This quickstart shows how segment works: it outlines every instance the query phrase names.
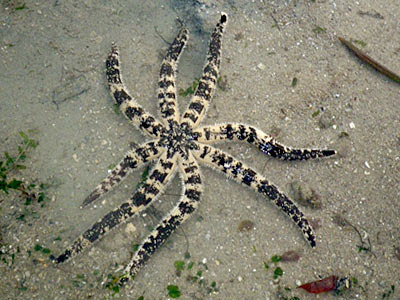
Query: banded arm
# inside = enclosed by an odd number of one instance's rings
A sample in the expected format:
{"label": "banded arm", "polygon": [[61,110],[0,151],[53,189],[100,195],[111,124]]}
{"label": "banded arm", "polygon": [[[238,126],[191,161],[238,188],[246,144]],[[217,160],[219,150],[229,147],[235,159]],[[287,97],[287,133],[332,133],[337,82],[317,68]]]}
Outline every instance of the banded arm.
{"label": "banded arm", "polygon": [[121,111],[127,119],[131,121],[137,128],[141,129],[149,135],[153,137],[159,137],[164,128],[162,124],[158,121],[150,114],[145,111],[133,98],[129,93],[123,82],[120,71],[120,64],[119,51],[116,45],[113,44],[111,52],[106,61],[106,74],[111,94],[115,102],[120,108]]}
{"label": "banded arm", "polygon": [[306,149],[297,149],[285,146],[275,141],[275,139],[254,127],[243,124],[233,123],[228,124],[224,124],[209,126],[203,126],[193,131],[198,137],[198,142],[209,144],[216,142],[227,140],[245,141],[256,146],[263,153],[282,160],[307,160],[313,158],[319,158],[331,156],[336,154],[336,150]]}
{"label": "banded arm", "polygon": [[177,165],[176,161],[166,159],[166,151],[164,151],[159,160],[151,172],[149,177],[145,182],[128,201],[122,204],[116,209],[107,214],[97,222],[89,229],[76,239],[74,243],[68,248],[61,255],[56,258],[54,256],[50,258],[57,263],[62,263],[79,253],[100,239],[112,229],[118,225],[125,223],[130,218],[144,209],[158,196],[164,191],[166,184],[171,178],[173,175]]}
{"label": "banded arm", "polygon": [[194,156],[200,161],[213,168],[226,174],[231,178],[238,182],[248,186],[257,192],[267,197],[284,213],[291,218],[294,223],[298,226],[303,233],[304,237],[312,248],[316,246],[315,236],[311,226],[306,218],[296,205],[285,195],[281,192],[263,176],[250,168],[233,157],[224,152],[209,145],[203,145],[199,144],[199,148],[193,151]]}
{"label": "banded arm", "polygon": [[179,60],[181,54],[187,42],[189,33],[187,29],[182,28],[173,42],[170,46],[164,59],[161,65],[158,93],[158,97],[162,120],[164,125],[168,125],[169,122],[173,120],[179,122],[179,111],[178,104],[176,100],[176,90],[175,81],[177,64]]}
{"label": "banded arm", "polygon": [[179,162],[182,172],[184,183],[184,193],[179,202],[142,243],[141,245],[123,272],[130,276],[124,276],[120,278],[120,285],[125,284],[129,279],[129,277],[134,277],[144,264],[151,256],[168,238],[176,229],[180,225],[186,221],[193,213],[198,206],[202,190],[200,168],[192,154],[189,154],[188,159]]}
{"label": "banded arm", "polygon": [[212,33],[205,65],[203,70],[203,74],[198,86],[193,97],[192,98],[188,107],[184,113],[182,118],[181,123],[187,123],[190,127],[195,128],[202,120],[209,106],[212,97],[215,90],[219,72],[221,51],[222,37],[228,18],[226,14],[222,12],[220,20],[217,24],[216,27]]}
{"label": "banded arm", "polygon": [[81,208],[85,207],[105,194],[115,186],[121,182],[135,169],[141,166],[149,161],[151,161],[159,157],[161,154],[158,149],[158,145],[152,141],[144,144],[128,151],[125,156],[122,160],[110,173],[94,190],[82,203]]}

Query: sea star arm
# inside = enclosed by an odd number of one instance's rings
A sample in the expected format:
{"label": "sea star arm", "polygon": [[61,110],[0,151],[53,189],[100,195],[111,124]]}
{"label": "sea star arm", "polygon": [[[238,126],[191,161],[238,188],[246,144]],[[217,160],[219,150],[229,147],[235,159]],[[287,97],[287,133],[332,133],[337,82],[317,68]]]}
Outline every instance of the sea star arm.
{"label": "sea star arm", "polygon": [[198,142],[209,144],[216,142],[227,140],[245,141],[256,146],[263,153],[282,160],[307,160],[311,158],[318,158],[331,156],[336,154],[336,150],[306,149],[297,149],[285,146],[275,141],[275,139],[256,128],[245,124],[233,123],[229,123],[227,124],[223,124],[208,126],[204,126],[196,129],[194,132],[198,137]]}
{"label": "sea star arm", "polygon": [[89,229],[76,239],[74,243],[68,248],[61,255],[56,258],[52,256],[52,260],[58,263],[62,263],[71,257],[79,253],[99,239],[100,239],[112,229],[118,225],[125,223],[128,219],[146,208],[150,203],[153,200],[162,193],[165,188],[166,184],[171,178],[177,165],[176,161],[166,159],[166,152],[165,150],[151,172],[149,177],[144,183],[128,201],[122,204],[116,209],[107,214],[97,222]]}
{"label": "sea star arm", "polygon": [[238,182],[248,186],[257,192],[267,197],[284,213],[289,216],[292,220],[301,230],[305,238],[313,248],[316,245],[315,238],[312,228],[305,216],[293,202],[285,195],[281,192],[263,176],[250,168],[233,157],[224,152],[209,145],[205,145],[199,144],[199,148],[193,151],[194,156],[200,161],[211,167],[220,171],[226,174],[231,178]]}
{"label": "sea star arm", "polygon": [[188,29],[182,28],[173,42],[170,46],[164,59],[161,65],[159,84],[158,95],[159,104],[161,112],[162,119],[165,125],[168,125],[168,122],[172,120],[179,121],[179,112],[178,105],[176,99],[176,94],[175,77],[177,64],[180,56],[187,42],[188,38]]}
{"label": "sea star arm", "polygon": [[149,161],[151,161],[159,157],[161,153],[158,148],[159,146],[156,142],[152,141],[144,144],[140,146],[135,147],[127,152],[127,153],[120,163],[116,166],[114,168],[110,173],[94,190],[82,203],[81,208],[86,206],[99,198],[125,179],[133,170],[141,166]]}
{"label": "sea star arm", "polygon": [[[134,277],[142,266],[150,257],[167,239],[175,230],[180,225],[190,217],[197,207],[199,202],[202,191],[202,186],[199,166],[193,156],[189,153],[188,159],[179,161],[181,171],[184,182],[184,192],[179,202],[159,224],[156,228],[143,242],[126,267],[124,273]],[[120,283],[123,284],[130,278],[125,276],[120,279]]]}
{"label": "sea star arm", "polygon": [[111,94],[115,102],[120,108],[121,112],[137,127],[148,134],[153,137],[160,137],[160,135],[163,130],[163,125],[150,114],[145,111],[132,97],[123,83],[120,71],[120,66],[119,51],[116,45],[113,44],[111,52],[106,61],[106,74]]}
{"label": "sea star arm", "polygon": [[198,86],[193,97],[192,98],[188,107],[184,113],[182,118],[181,123],[187,123],[190,127],[195,128],[200,123],[206,112],[213,94],[215,90],[216,84],[218,78],[220,62],[222,37],[228,19],[226,14],[222,12],[220,20],[217,24],[211,36],[210,43],[205,65],[203,70],[203,74]]}

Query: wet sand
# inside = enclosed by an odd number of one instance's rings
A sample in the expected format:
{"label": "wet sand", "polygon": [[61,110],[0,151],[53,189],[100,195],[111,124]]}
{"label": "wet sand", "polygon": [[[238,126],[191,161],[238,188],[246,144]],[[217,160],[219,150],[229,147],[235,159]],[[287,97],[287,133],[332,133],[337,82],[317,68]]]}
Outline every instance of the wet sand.
{"label": "wet sand", "polygon": [[[3,1],[0,7],[0,77],[1,152],[17,153],[20,131],[35,130],[31,135],[40,145],[28,153],[27,169],[8,175],[28,182],[49,183],[44,208],[35,202],[27,207],[14,191],[1,196],[0,225],[2,252],[0,266],[0,290],[4,299],[141,299],[169,299],[167,286],[177,285],[182,294],[179,299],[340,299],[398,299],[400,287],[400,184],[400,86],[360,61],[339,42],[338,36],[359,41],[356,45],[372,57],[395,72],[400,73],[400,8],[395,1],[353,1],[255,1],[197,2],[177,1],[130,1],[114,3],[93,1],[51,1],[33,2]],[[297,182],[303,190],[312,191],[317,208],[298,204],[316,226],[317,248],[311,249],[296,226],[266,199],[209,168],[203,166],[204,191],[199,209],[146,264],[134,281],[117,293],[105,288],[105,283],[129,260],[134,249],[178,199],[182,189],[178,175],[169,185],[165,194],[157,200],[153,208],[116,229],[88,250],[62,266],[54,267],[45,253],[34,246],[41,245],[57,255],[98,218],[128,199],[140,180],[143,169],[136,171],[119,187],[87,209],[79,209],[83,200],[106,175],[108,169],[122,158],[130,142],[141,143],[147,139],[115,111],[106,83],[104,62],[113,41],[120,47],[125,84],[139,103],[154,115],[158,114],[156,91],[160,64],[163,54],[178,31],[177,16],[183,20],[191,32],[189,43],[179,63],[177,85],[185,90],[201,74],[210,33],[218,19],[220,10],[229,14],[229,23],[223,41],[221,72],[224,85],[216,91],[203,125],[235,121],[252,125],[274,136],[283,144],[294,147],[336,149],[340,153],[334,158],[303,162],[283,162],[267,157],[247,144],[224,143],[217,146],[258,170],[292,198],[292,184]],[[357,278],[358,283],[337,297],[331,293],[313,295],[295,288],[300,284],[330,276]],[[272,263],[270,257],[294,250],[301,257],[297,262]],[[175,261],[185,262],[185,270],[177,274]],[[179,106],[185,108],[190,97],[179,97]],[[250,221],[250,230],[238,230],[243,221]],[[283,275],[274,281],[276,267],[283,269]]]}

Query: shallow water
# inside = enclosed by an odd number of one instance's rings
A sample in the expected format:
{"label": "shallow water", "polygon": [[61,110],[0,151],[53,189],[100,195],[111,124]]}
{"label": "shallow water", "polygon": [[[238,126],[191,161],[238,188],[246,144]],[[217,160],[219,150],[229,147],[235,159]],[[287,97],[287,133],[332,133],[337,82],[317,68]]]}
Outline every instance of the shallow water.
{"label": "shallow water", "polygon": [[[395,72],[400,73],[399,49],[400,9],[396,3],[380,3],[368,0],[350,4],[346,1],[306,2],[294,1],[227,1],[216,4],[212,1],[120,1],[116,2],[84,1],[45,1],[31,2],[3,1],[0,8],[1,64],[0,80],[1,152],[16,153],[21,130],[40,142],[38,147],[29,152],[25,169],[9,176],[29,182],[49,184],[44,207],[37,203],[26,206],[16,193],[1,194],[0,226],[2,250],[0,266],[2,299],[139,299],[169,299],[167,285],[178,285],[182,299],[283,299],[297,296],[302,299],[380,299],[395,287],[391,300],[400,297],[400,249],[400,201],[399,86],[360,62],[339,43],[337,36],[364,41],[367,45],[362,49]],[[218,146],[261,172],[287,194],[292,196],[291,185],[294,181],[315,192],[321,204],[319,209],[301,206],[306,215],[317,224],[317,249],[311,249],[291,221],[261,196],[208,168],[202,168],[204,191],[199,209],[149,261],[133,281],[117,293],[105,287],[109,274],[118,275],[118,271],[130,258],[134,245],[139,243],[178,200],[182,187],[178,176],[169,184],[165,193],[149,211],[116,229],[88,250],[61,266],[55,267],[36,245],[41,245],[57,255],[96,220],[128,198],[141,178],[142,169],[134,172],[122,185],[87,209],[78,208],[83,200],[106,175],[109,168],[123,157],[131,142],[142,143],[147,139],[115,111],[106,83],[104,62],[113,41],[120,47],[125,84],[140,104],[157,116],[156,90],[160,63],[164,52],[177,33],[179,17],[191,31],[190,41],[179,63],[177,86],[186,89],[201,73],[210,33],[218,19],[220,10],[229,14],[229,23],[224,36],[221,74],[227,84],[225,89],[218,89],[203,124],[212,124],[233,121],[247,123],[275,136],[284,144],[297,147],[331,148],[340,151],[336,157],[326,160],[287,163],[268,158],[248,145],[228,143]],[[331,275],[356,277],[359,283],[339,297],[330,294],[310,295],[295,286]],[[295,251],[302,257],[296,262],[274,264],[269,262],[273,255],[281,255],[290,249]],[[254,222],[254,229],[242,232],[237,228],[244,219]],[[184,260],[186,268],[178,275],[174,263]],[[274,281],[273,274],[279,265],[284,275]],[[180,108],[187,106],[189,98],[179,97]],[[298,79],[296,87],[291,85],[294,76]]]}

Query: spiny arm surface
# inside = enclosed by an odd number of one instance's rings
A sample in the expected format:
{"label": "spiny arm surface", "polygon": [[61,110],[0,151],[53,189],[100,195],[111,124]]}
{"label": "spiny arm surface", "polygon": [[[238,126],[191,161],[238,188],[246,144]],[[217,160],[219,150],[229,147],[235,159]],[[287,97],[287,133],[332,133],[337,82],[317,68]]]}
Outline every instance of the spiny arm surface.
{"label": "spiny arm surface", "polygon": [[129,93],[122,80],[122,77],[120,71],[120,64],[119,51],[116,45],[112,45],[112,50],[106,61],[106,74],[111,94],[115,102],[120,108],[121,112],[138,128],[152,137],[159,137],[164,128],[160,122],[156,120],[153,116],[145,111],[133,98]]}
{"label": "spiny arm surface", "polygon": [[226,14],[222,13],[220,20],[213,32],[211,38],[205,66],[203,70],[203,74],[195,93],[190,102],[189,106],[183,115],[181,123],[186,123],[194,129],[202,120],[206,112],[216,87],[217,80],[219,75],[220,60],[221,54],[222,37],[227,24],[228,18]]}
{"label": "spiny arm surface", "polygon": [[275,139],[256,128],[248,125],[236,123],[229,123],[225,124],[208,126],[204,126],[199,128],[194,131],[198,137],[198,142],[209,144],[227,140],[244,141],[254,145],[263,153],[282,160],[307,160],[313,158],[319,158],[331,156],[336,154],[336,150],[306,149],[298,149],[285,146],[275,141]]}
{"label": "spiny arm surface", "polygon": [[166,159],[166,151],[164,151],[156,165],[151,171],[150,175],[144,183],[128,201],[122,204],[117,208],[107,214],[79,237],[75,241],[63,254],[56,258],[51,258],[57,263],[62,263],[71,257],[81,252],[95,242],[100,239],[112,229],[118,225],[125,223],[128,219],[146,208],[151,202],[156,197],[163,192],[166,184],[174,173],[177,164],[176,161]]}
{"label": "spiny arm surface", "polygon": [[305,216],[293,202],[285,195],[281,192],[263,176],[228,154],[209,145],[203,145],[199,144],[199,149],[193,151],[194,156],[200,161],[211,167],[224,173],[238,182],[248,186],[257,192],[267,197],[283,212],[292,219],[292,220],[301,230],[305,238],[309,243],[312,248],[316,246],[315,236],[311,226]]}
{"label": "spiny arm surface", "polygon": [[101,197],[110,190],[118,184],[122,182],[133,170],[141,166],[149,161],[156,159],[161,153],[158,149],[158,145],[152,141],[144,144],[128,151],[124,158],[122,160],[110,173],[95,189],[83,202],[81,207],[84,207]]}
{"label": "spiny arm surface", "polygon": [[[202,184],[199,166],[193,156],[190,154],[187,160],[179,160],[180,170],[183,176],[184,184],[184,193],[179,202],[163,220],[159,224],[143,242],[133,257],[131,261],[126,267],[124,273],[128,274],[132,277],[136,275],[139,270],[143,265],[157,249],[163,245],[168,238],[176,229],[180,225],[190,217],[198,206],[202,190]],[[123,284],[128,281],[129,277],[122,277],[119,283]]]}
{"label": "spiny arm surface", "polygon": [[170,46],[164,59],[161,65],[159,84],[158,95],[159,104],[161,112],[162,120],[165,125],[168,125],[168,122],[172,120],[179,121],[179,111],[177,101],[175,81],[177,64],[179,60],[181,54],[187,42],[188,38],[188,29],[182,28],[173,42]]}

